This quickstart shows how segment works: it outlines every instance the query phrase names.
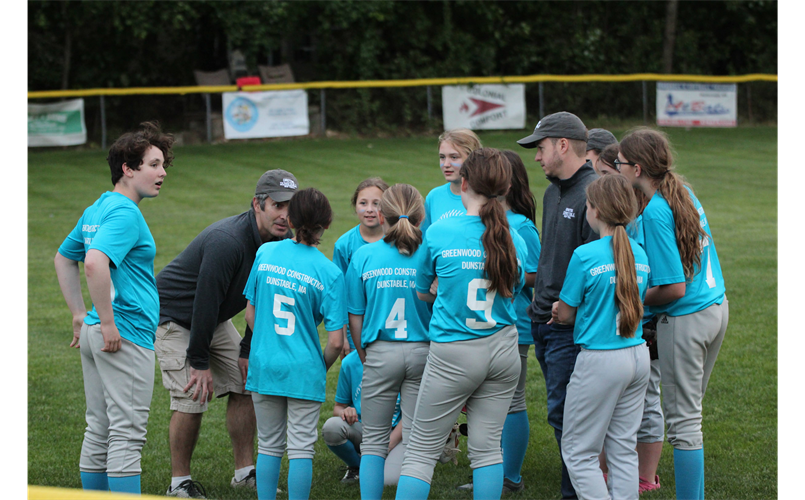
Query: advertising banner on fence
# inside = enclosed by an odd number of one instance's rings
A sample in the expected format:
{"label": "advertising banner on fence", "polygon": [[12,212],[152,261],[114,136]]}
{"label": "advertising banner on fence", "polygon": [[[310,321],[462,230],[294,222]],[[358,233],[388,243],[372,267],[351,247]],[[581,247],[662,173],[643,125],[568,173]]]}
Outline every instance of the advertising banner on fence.
{"label": "advertising banner on fence", "polygon": [[710,84],[657,82],[656,103],[657,125],[662,126],[708,127],[737,127],[737,84]]}
{"label": "advertising banner on fence", "polygon": [[526,108],[525,103],[525,84],[489,85],[461,86],[442,86],[442,95],[443,118],[445,130],[457,128],[468,128],[473,130],[504,129],[525,129]]}
{"label": "advertising banner on fence", "polygon": [[28,147],[68,146],[84,144],[87,140],[87,135],[84,116],[84,99],[75,99],[73,100],[50,104],[28,104]]}
{"label": "advertising banner on fence", "polygon": [[223,93],[224,134],[226,139],[240,139],[296,136],[309,134],[309,124],[307,94],[306,90],[289,90],[285,91],[247,92],[237,92]]}

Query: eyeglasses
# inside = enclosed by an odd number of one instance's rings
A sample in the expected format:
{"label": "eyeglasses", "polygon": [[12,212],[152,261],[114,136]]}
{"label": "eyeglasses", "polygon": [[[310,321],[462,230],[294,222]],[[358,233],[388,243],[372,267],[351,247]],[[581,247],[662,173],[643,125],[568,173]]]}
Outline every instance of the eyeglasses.
{"label": "eyeglasses", "polygon": [[613,163],[616,169],[620,172],[621,170],[620,166],[623,165],[627,165],[636,166],[637,164],[633,162],[629,162],[627,161],[623,162],[618,160],[619,159],[614,159]]}

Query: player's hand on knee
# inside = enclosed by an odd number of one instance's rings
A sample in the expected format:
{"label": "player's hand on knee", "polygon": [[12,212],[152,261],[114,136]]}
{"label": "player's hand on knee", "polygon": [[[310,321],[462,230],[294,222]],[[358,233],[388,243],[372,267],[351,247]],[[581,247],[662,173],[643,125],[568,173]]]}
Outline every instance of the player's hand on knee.
{"label": "player's hand on knee", "polygon": [[353,424],[358,421],[357,410],[353,407],[347,407],[342,414],[342,419],[350,425],[354,425]]}
{"label": "player's hand on knee", "polygon": [[213,381],[210,369],[204,370],[197,370],[191,367],[190,370],[190,379],[183,392],[188,392],[195,384],[195,390],[193,394],[192,399],[200,404],[211,401],[213,394]]}

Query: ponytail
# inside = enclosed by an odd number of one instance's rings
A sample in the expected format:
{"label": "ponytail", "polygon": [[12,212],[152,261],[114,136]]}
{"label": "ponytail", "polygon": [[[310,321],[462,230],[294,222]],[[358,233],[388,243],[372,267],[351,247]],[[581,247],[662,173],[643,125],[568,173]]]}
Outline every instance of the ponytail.
{"label": "ponytail", "polygon": [[587,199],[590,205],[598,211],[598,217],[600,221],[615,228],[611,243],[616,275],[615,303],[620,313],[618,332],[622,338],[633,338],[641,322],[643,315],[643,307],[638,285],[635,261],[630,242],[624,226],[635,218],[637,211],[637,201],[633,189],[623,175],[605,175],[592,182],[586,189]]}
{"label": "ponytail", "polygon": [[530,220],[536,225],[536,199],[530,189],[528,175],[522,159],[516,152],[509,150],[505,150],[501,152],[509,162],[512,171],[511,186],[506,196],[506,201],[513,212],[524,216]]}
{"label": "ponytail", "polygon": [[620,143],[620,151],[627,160],[639,164],[645,174],[667,202],[671,209],[674,218],[676,241],[686,279],[690,281],[701,264],[701,241],[709,237],[700,224],[700,216],[694,205],[691,195],[686,188],[690,187],[682,176],[675,172],[673,164],[673,153],[667,137],[661,132],[647,128],[638,128],[628,133]]}
{"label": "ponytail", "polygon": [[418,226],[424,217],[424,207],[421,195],[413,186],[406,184],[397,184],[385,190],[381,199],[380,210],[389,226],[390,226],[384,237],[384,242],[395,245],[401,255],[411,256],[416,251],[422,242],[422,233]]}
{"label": "ponytail", "polygon": [[519,275],[516,250],[509,229],[508,221],[502,205],[497,197],[505,195],[511,182],[511,167],[508,161],[499,150],[491,148],[482,148],[472,152],[465,161],[460,172],[461,177],[466,179],[472,191],[486,197],[487,201],[480,207],[479,214],[485,229],[481,239],[486,254],[485,267],[485,276],[490,282],[488,290],[497,292],[501,297],[511,298]]}

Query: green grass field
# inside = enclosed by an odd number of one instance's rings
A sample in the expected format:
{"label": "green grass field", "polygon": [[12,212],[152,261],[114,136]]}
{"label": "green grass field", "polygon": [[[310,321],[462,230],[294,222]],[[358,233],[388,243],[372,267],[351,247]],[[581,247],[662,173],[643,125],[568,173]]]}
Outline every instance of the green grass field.
{"label": "green grass field", "polygon": [[[678,154],[678,170],[687,177],[705,208],[719,252],[731,306],[730,324],[704,403],[706,494],[708,498],[752,499],[777,498],[777,128],[667,130]],[[335,220],[319,248],[330,258],[336,238],[357,223],[348,200],[357,184],[366,177],[380,175],[389,183],[407,182],[417,187],[423,195],[443,181],[438,167],[435,137],[312,140],[308,139],[180,147],[158,198],[143,201],[140,206],[158,245],[154,271],[158,272],[208,224],[248,209],[256,181],[266,169],[281,168],[294,172],[303,187],[315,186],[327,195],[335,211]],[[52,262],[58,247],[87,206],[111,186],[104,151],[31,151],[28,164],[28,484],[80,488],[78,462],[84,426],[84,400],[79,352],[68,347],[71,337],[70,314],[61,295]],[[560,464],[553,432],[546,422],[545,387],[538,363],[530,353],[527,396],[531,435],[523,472],[526,488],[517,498],[559,498]],[[256,493],[231,490],[229,482],[234,470],[230,442],[224,426],[224,401],[214,401],[204,421],[193,461],[193,478],[205,484],[209,498],[256,498]],[[157,370],[147,442],[143,452],[142,493],[163,495],[170,481],[168,442],[169,398]],[[318,440],[311,499],[360,498],[358,487],[341,485],[340,461]],[[517,150],[525,160],[541,218],[541,200],[547,182],[531,152],[514,144],[526,131],[480,134],[485,146]],[[465,483],[470,472],[464,439],[458,466],[437,464],[430,497],[469,499],[472,493],[456,491],[454,486]],[[651,499],[674,498],[673,449],[666,443],[658,472],[663,488],[644,497]],[[320,425],[331,415],[339,365],[335,364],[328,373],[327,401],[322,407]],[[242,312],[234,321],[241,332],[245,324]],[[279,480],[285,491],[287,462]],[[395,489],[387,487],[383,498],[393,498]]]}

